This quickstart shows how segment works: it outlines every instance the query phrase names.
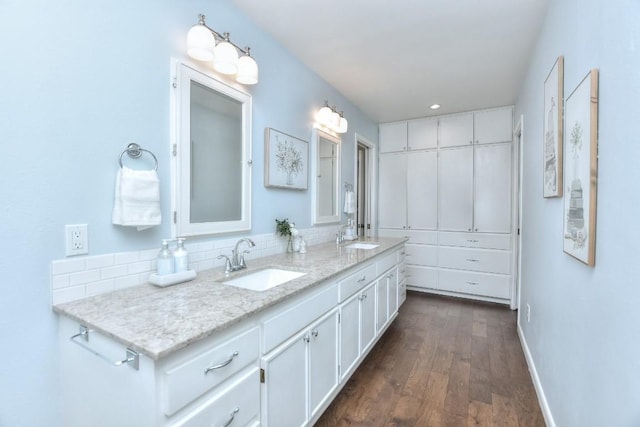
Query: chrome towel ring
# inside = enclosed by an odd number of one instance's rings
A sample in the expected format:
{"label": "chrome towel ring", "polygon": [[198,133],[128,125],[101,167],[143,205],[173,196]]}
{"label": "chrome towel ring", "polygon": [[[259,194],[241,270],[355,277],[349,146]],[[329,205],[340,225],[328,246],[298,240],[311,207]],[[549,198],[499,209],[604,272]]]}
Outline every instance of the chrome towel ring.
{"label": "chrome towel ring", "polygon": [[122,159],[125,153],[130,157],[136,159],[140,158],[142,156],[142,152],[145,152],[149,154],[153,157],[155,164],[154,168],[157,172],[158,162],[157,158],[154,153],[149,150],[142,148],[136,143],[130,143],[124,151],[120,154],[119,159],[119,163],[122,169],[123,165]]}

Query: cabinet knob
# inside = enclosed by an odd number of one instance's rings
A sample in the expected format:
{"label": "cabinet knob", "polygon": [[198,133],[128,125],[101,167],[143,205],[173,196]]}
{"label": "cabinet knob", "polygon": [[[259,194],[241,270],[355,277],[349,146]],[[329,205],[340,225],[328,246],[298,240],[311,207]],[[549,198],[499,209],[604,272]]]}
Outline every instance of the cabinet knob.
{"label": "cabinet knob", "polygon": [[312,331],[312,335],[314,338],[318,336],[318,331],[319,330],[315,329]]}
{"label": "cabinet knob", "polygon": [[306,343],[309,343],[310,342],[310,338],[308,334],[303,337],[303,341]]}

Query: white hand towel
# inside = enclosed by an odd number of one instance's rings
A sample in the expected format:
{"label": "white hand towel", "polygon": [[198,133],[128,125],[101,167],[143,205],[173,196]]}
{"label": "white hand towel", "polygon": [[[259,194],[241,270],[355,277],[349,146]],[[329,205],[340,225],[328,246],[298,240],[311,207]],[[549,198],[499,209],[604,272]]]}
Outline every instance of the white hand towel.
{"label": "white hand towel", "polygon": [[161,224],[159,180],[156,170],[134,170],[124,166],[117,171],[112,223],[117,225],[130,226],[135,226],[140,231]]}
{"label": "white hand towel", "polygon": [[343,209],[344,213],[350,214],[355,213],[356,209],[355,197],[353,191],[346,191],[345,194],[345,198],[344,207]]}

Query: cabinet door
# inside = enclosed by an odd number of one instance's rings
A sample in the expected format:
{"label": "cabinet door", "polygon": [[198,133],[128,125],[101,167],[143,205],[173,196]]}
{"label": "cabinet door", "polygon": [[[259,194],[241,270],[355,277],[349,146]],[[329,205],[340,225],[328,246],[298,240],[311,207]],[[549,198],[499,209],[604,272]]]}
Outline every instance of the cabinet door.
{"label": "cabinet door", "polygon": [[[437,226],[438,215],[437,208],[437,151],[433,151],[417,152],[407,153],[407,224],[410,229],[428,229],[435,230]],[[399,169],[395,172],[401,176],[402,170]]]}
{"label": "cabinet door", "polygon": [[425,118],[423,119],[412,120],[408,122],[407,147],[408,150],[416,150],[433,148],[437,147],[437,136],[438,123],[437,118]]}
{"label": "cabinet door", "polygon": [[263,359],[263,366],[265,370],[265,393],[263,397],[266,401],[263,406],[266,410],[263,416],[266,420],[263,424],[269,426],[300,426],[306,422],[307,383],[306,360],[307,341],[309,337],[308,332],[305,331],[272,352],[268,357]]}
{"label": "cabinet door", "polygon": [[309,418],[314,417],[318,409],[325,401],[328,395],[337,387],[338,381],[338,326],[337,321],[338,311],[334,310],[330,315],[314,325],[310,327],[309,358],[309,405],[310,411]]}
{"label": "cabinet door", "polygon": [[376,335],[376,282],[374,282],[361,292],[360,299],[360,352],[361,354],[370,346]]}
{"label": "cabinet door", "polygon": [[387,280],[386,276],[382,276],[377,282],[377,289],[376,293],[377,297],[377,331],[379,332],[386,325],[388,318],[388,297]]}
{"label": "cabinet door", "polygon": [[460,148],[440,151],[438,171],[439,175],[439,229],[453,231],[471,231],[473,222],[473,147]]}
{"label": "cabinet door", "polygon": [[396,122],[394,123],[384,123],[379,125],[380,153],[394,152],[398,152],[406,150],[407,142],[407,122]]}
{"label": "cabinet door", "polygon": [[452,116],[441,117],[439,120],[439,147],[448,147],[468,145],[473,144],[473,114],[471,113]]}
{"label": "cabinet door", "polygon": [[387,277],[388,301],[388,317],[391,318],[395,313],[398,309],[398,273],[397,268],[393,268],[389,273]]}
{"label": "cabinet door", "polygon": [[507,142],[512,142],[513,127],[512,120],[512,107],[485,110],[474,113],[474,135],[476,144],[481,144]]}
{"label": "cabinet door", "polygon": [[382,228],[402,229],[406,227],[407,220],[406,215],[406,166],[407,158],[405,153],[400,153],[396,154],[381,155],[379,163],[379,226]]}
{"label": "cabinet door", "polygon": [[474,171],[475,179],[474,231],[484,232],[507,233],[511,232],[512,204],[512,181],[511,166],[512,160],[511,143],[484,146],[476,146],[474,155],[475,159]]}
{"label": "cabinet door", "polygon": [[340,323],[340,371],[342,379],[349,373],[360,355],[359,328],[360,294],[356,294],[348,301],[342,305]]}

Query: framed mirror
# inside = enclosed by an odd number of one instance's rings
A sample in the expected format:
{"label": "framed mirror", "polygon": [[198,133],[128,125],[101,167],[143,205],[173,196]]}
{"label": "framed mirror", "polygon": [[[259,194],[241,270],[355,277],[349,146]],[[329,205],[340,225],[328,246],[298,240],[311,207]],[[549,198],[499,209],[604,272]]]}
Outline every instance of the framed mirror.
{"label": "framed mirror", "polygon": [[219,81],[198,69],[193,65],[173,59],[172,66],[174,71],[172,93],[172,176],[173,236],[188,236],[247,231],[251,229],[251,95]]}
{"label": "framed mirror", "polygon": [[340,139],[321,130],[314,128],[312,132],[312,160],[311,164],[312,168],[311,178],[312,202],[312,224],[323,224],[336,223],[340,222],[340,166],[341,148]]}

